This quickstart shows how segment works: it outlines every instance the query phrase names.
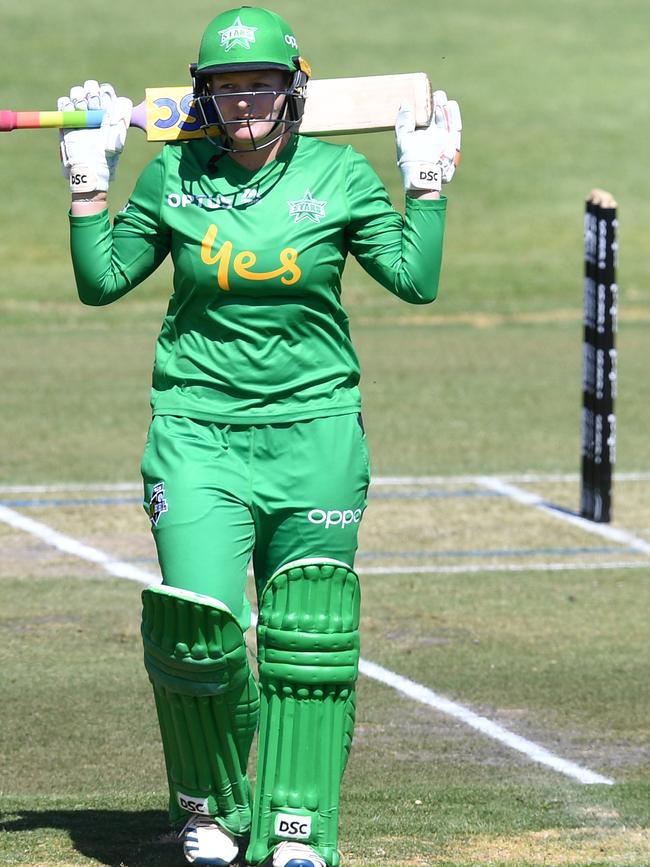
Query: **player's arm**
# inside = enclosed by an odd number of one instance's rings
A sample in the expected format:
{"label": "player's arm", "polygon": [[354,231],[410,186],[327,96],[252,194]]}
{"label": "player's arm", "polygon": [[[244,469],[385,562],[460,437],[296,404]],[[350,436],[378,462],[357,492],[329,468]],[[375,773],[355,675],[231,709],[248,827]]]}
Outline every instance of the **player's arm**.
{"label": "player's arm", "polygon": [[460,112],[456,103],[448,101],[443,91],[434,94],[434,115],[430,128],[416,131],[413,114],[408,107],[402,107],[398,115],[396,133],[398,163],[406,192],[406,204],[404,217],[395,211],[379,178],[365,160],[357,155],[354,161],[348,184],[351,218],[347,233],[348,248],[368,273],[397,296],[410,303],[419,304],[432,302],[437,295],[442,256],[446,206],[446,198],[440,195],[441,186],[453,177],[460,151]]}
{"label": "player's arm", "polygon": [[349,210],[349,220],[346,232],[346,246],[366,272],[379,283],[401,299],[414,304],[431,303],[437,295],[441,265],[447,198],[443,197],[427,200],[406,196],[404,217],[395,209],[382,182],[365,158],[351,150],[347,176],[347,194]]}
{"label": "player's arm", "polygon": [[106,208],[94,214],[70,215],[70,240],[72,260],[79,297],[84,304],[102,306],[110,303],[128,292],[149,276],[164,260],[171,248],[171,234],[161,217],[161,194],[165,173],[165,150],[163,149],[142,171],[126,206],[116,214],[112,225]]}
{"label": "player's arm", "polygon": [[58,99],[58,111],[102,108],[105,113],[102,125],[99,129],[61,130],[60,149],[63,172],[69,183],[72,197],[70,212],[70,242],[73,266],[79,297],[83,303],[98,307],[110,303],[123,295],[147,277],[162,262],[169,250],[169,234],[160,224],[160,192],[162,171],[162,159],[155,159],[142,174],[129,203],[128,216],[126,209],[115,217],[115,227],[111,224],[107,208],[107,192],[125,143],[131,109],[131,100],[117,97],[111,85],[88,79],[83,86],[73,87],[69,96]]}

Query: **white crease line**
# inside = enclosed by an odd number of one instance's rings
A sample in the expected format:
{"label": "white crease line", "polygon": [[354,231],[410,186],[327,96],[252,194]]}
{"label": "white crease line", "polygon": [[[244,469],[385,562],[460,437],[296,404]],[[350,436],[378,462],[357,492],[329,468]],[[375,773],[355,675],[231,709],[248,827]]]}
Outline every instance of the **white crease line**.
{"label": "white crease line", "polygon": [[517,564],[478,564],[439,566],[430,565],[359,567],[354,570],[360,575],[422,574],[473,574],[491,572],[517,573],[532,572],[591,571],[595,570],[644,569],[650,568],[650,564],[645,561],[613,561],[595,562],[580,561],[576,562],[560,562]]}
{"label": "white crease line", "polygon": [[[554,755],[544,748],[515,734],[493,722],[419,684],[367,660],[361,659],[359,667],[361,673],[419,702],[457,719],[478,731],[527,756],[530,760],[547,766],[584,784],[614,784],[613,780]],[[159,583],[161,578],[122,561],[116,560],[104,551],[84,544],[73,538],[60,533],[45,524],[26,517],[11,509],[0,505],[0,520],[15,528],[27,532],[61,551],[94,563],[100,566],[112,575],[146,584]]]}
{"label": "white crease line", "polygon": [[39,493],[87,492],[121,492],[142,491],[142,484],[132,483],[124,482],[126,483],[63,483],[28,485],[0,485],[0,494]]}
{"label": "white crease line", "polygon": [[608,525],[590,521],[577,515],[554,508],[538,495],[522,489],[496,478],[488,476],[477,478],[477,482],[487,489],[508,497],[521,504],[534,507],[558,519],[598,536],[632,548],[639,553],[650,555],[650,542],[624,530],[615,528]]}
{"label": "white crease line", "polygon": [[595,784],[614,785],[614,780],[557,756],[541,746],[513,733],[494,722],[473,712],[464,706],[450,700],[419,684],[378,665],[361,659],[360,670],[364,675],[387,685],[406,696],[456,719],[510,748],[523,754],[532,761],[545,765],[584,784]]}
{"label": "white crease line", "polygon": [[[531,483],[576,482],[581,477],[576,473],[561,474],[557,473],[540,474],[530,473],[520,474],[501,474],[490,476],[465,475],[380,476],[372,477],[371,486],[413,486],[437,484],[483,484],[485,479],[515,483]],[[0,485],[0,494],[39,493],[80,492],[91,491],[98,492],[129,491],[142,491],[142,483],[121,482],[117,483],[64,483],[28,485]],[[619,481],[650,481],[650,473],[640,472],[614,474],[614,482]]]}
{"label": "white crease line", "polygon": [[[534,483],[577,482],[580,478],[579,473],[549,473],[545,474],[535,473],[510,474],[504,473],[491,475],[466,475],[394,476],[374,476],[371,481],[371,486],[413,486],[437,484],[481,484],[483,479],[505,480],[515,483]],[[644,472],[615,473],[612,481],[639,481],[643,482],[650,481],[650,473]]]}
{"label": "white crease line", "polygon": [[112,575],[145,584],[160,583],[160,578],[126,562],[116,559],[102,550],[89,546],[59,532],[45,524],[34,520],[4,506],[0,505],[0,520],[14,528],[19,529],[39,538],[47,544],[63,552],[96,564]]}

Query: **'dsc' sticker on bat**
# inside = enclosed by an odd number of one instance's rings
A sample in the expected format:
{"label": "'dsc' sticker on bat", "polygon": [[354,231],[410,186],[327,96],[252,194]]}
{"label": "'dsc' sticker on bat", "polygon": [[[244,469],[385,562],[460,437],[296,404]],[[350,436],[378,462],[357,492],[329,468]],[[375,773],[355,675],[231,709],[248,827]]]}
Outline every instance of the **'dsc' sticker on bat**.
{"label": "'dsc' sticker on bat", "polygon": [[173,141],[201,137],[205,134],[200,128],[200,122],[193,107],[193,92],[184,87],[168,87],[164,88],[146,88],[145,95],[147,126],[146,130],[148,141]]}

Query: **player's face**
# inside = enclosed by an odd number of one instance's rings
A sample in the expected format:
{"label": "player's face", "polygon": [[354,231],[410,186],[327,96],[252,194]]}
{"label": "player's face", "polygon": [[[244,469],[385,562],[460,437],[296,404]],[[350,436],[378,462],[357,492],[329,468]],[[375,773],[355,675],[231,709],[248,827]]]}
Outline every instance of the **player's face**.
{"label": "player's face", "polygon": [[286,97],[276,91],[284,91],[287,86],[287,75],[280,70],[269,69],[263,70],[213,74],[209,80],[210,91],[215,96],[224,121],[227,123],[228,134],[235,148],[245,150],[251,148],[254,142],[260,143],[270,134],[281,111]]}

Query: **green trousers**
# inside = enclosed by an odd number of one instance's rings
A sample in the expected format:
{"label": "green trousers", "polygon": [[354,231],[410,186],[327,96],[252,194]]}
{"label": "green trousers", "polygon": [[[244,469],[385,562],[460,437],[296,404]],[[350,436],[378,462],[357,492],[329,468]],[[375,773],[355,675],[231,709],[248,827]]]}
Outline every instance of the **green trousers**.
{"label": "green trousers", "polygon": [[145,507],[149,515],[165,585],[212,596],[227,605],[244,629],[249,625],[250,609],[245,593],[249,563],[253,563],[258,596],[269,578],[282,564],[307,558],[328,557],[354,565],[359,526],[366,504],[370,470],[366,439],[359,414],[353,414],[271,425],[232,425],[164,415],[153,417],[142,461]]}

